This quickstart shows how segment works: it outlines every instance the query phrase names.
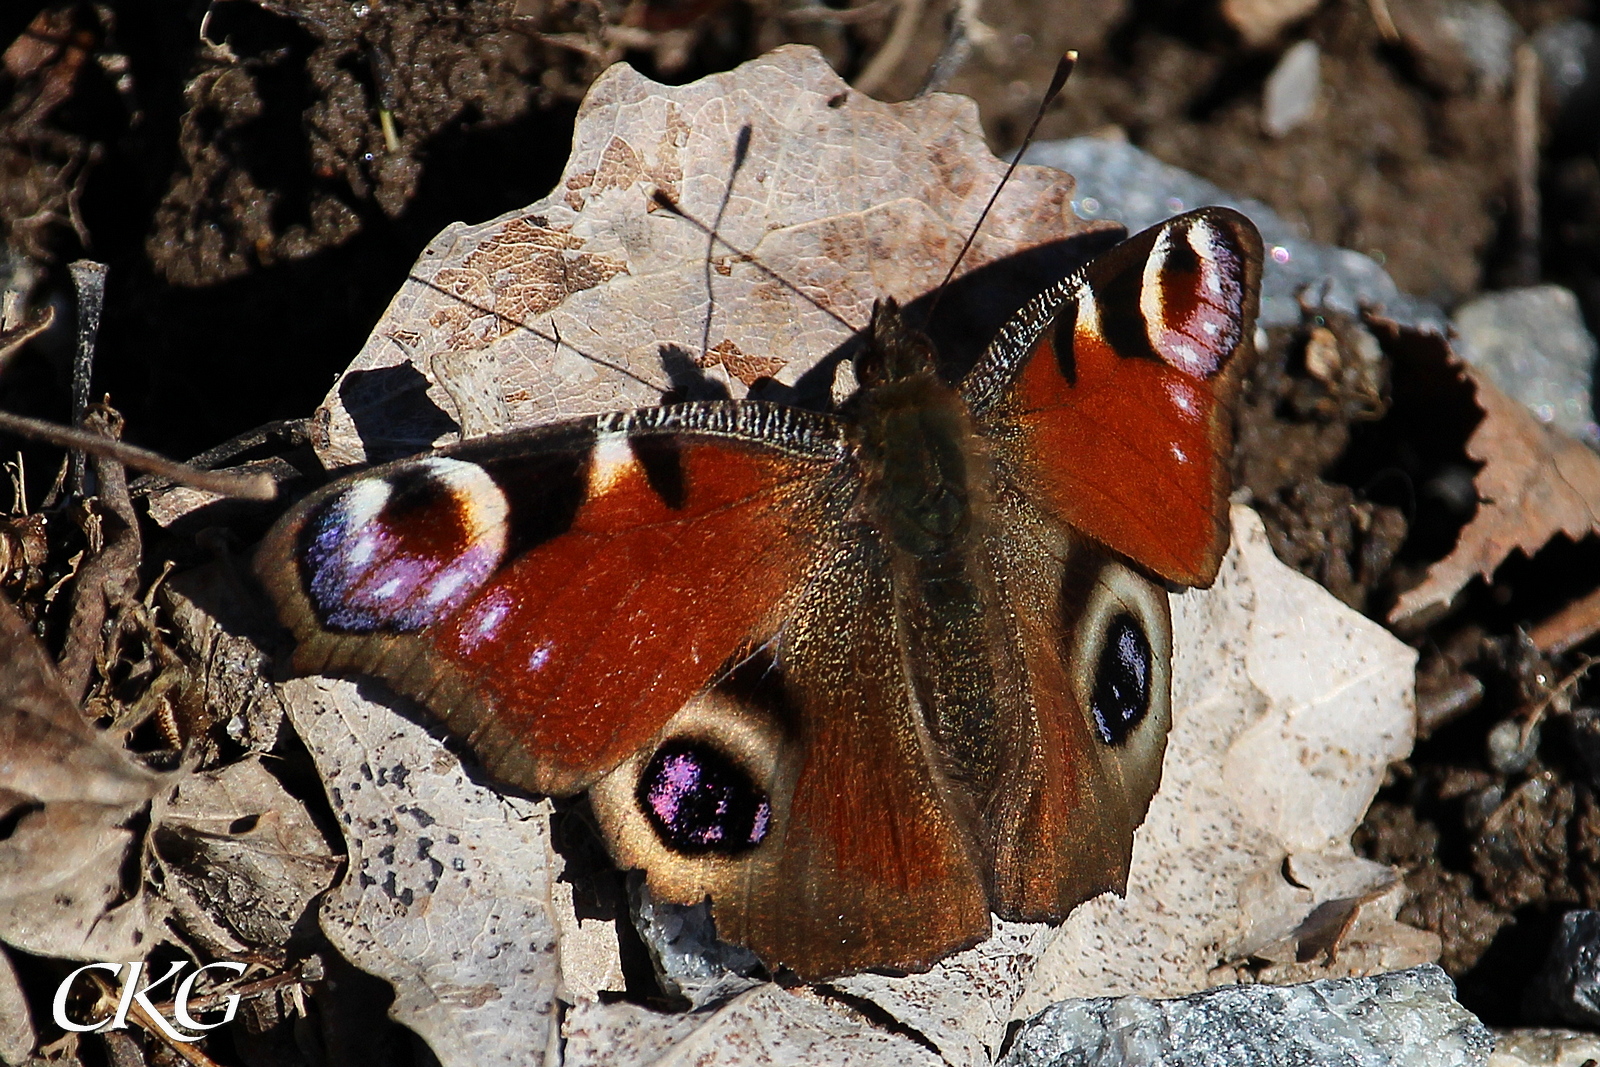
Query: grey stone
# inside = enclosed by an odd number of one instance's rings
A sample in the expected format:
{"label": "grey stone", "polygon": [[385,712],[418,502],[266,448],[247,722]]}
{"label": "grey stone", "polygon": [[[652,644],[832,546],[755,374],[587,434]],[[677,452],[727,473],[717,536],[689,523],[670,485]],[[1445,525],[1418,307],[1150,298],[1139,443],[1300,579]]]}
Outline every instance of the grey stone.
{"label": "grey stone", "polygon": [[1356,314],[1364,307],[1379,307],[1402,325],[1438,332],[1444,329],[1445,317],[1437,306],[1401,293],[1390,276],[1373,259],[1354,251],[1318,244],[1300,236],[1293,227],[1260,201],[1233,196],[1210,182],[1165,163],[1125,142],[1084,137],[1034,144],[1023,157],[1026,162],[1051,166],[1071,173],[1078,181],[1071,207],[1081,218],[1117,220],[1134,233],[1191,208],[1212,205],[1233,207],[1250,217],[1260,231],[1267,251],[1262,280],[1260,324],[1267,327],[1300,323],[1302,294],[1308,304]]}
{"label": "grey stone", "polygon": [[1536,1018],[1553,1019],[1588,1028],[1600,1027],[1600,911],[1576,910],[1565,913],[1542,972],[1528,990],[1524,1005],[1525,1012]]}
{"label": "grey stone", "polygon": [[1266,1067],[1335,1064],[1356,1067],[1479,1067],[1486,1064],[1494,1042],[1488,1030],[1454,999],[1454,985],[1439,967],[1432,964],[1369,978],[1322,980],[1291,986],[1228,986],[1159,1002],[1136,996],[1062,1001],[1024,1021],[1001,1067],[1200,1067]]}
{"label": "grey stone", "polygon": [[1597,73],[1600,69],[1600,32],[1588,22],[1578,19],[1567,19],[1544,27],[1533,36],[1532,43],[1547,81],[1554,94],[1558,106],[1564,107],[1576,96],[1582,94],[1597,81]]}
{"label": "grey stone", "polygon": [[708,903],[686,906],[654,901],[641,875],[635,874],[629,880],[630,911],[635,928],[651,953],[658,981],[667,994],[685,997],[694,1009],[724,1000],[756,983],[750,976],[761,971],[759,959],[747,949],[723,942],[717,936]]}
{"label": "grey stone", "polygon": [[1452,321],[1459,336],[1457,352],[1488,375],[1504,392],[1526,405],[1538,419],[1590,444],[1600,441],[1600,429],[1596,426],[1590,393],[1597,348],[1595,338],[1586,330],[1575,294],[1557,285],[1542,285],[1490,293],[1461,305]]}
{"label": "grey stone", "polygon": [[1516,774],[1526,769],[1537,752],[1540,739],[1540,726],[1536,722],[1524,740],[1524,723],[1516,719],[1506,719],[1496,724],[1489,732],[1486,743],[1487,760],[1493,770],[1506,775]]}
{"label": "grey stone", "polygon": [[1482,86],[1494,92],[1503,91],[1511,79],[1514,50],[1522,35],[1520,28],[1500,5],[1489,0],[1451,0],[1444,5],[1440,17],[1441,27],[1457,41]]}
{"label": "grey stone", "polygon": [[1287,50],[1265,82],[1263,89],[1262,128],[1271,137],[1282,137],[1309,119],[1314,111],[1321,83],[1320,50],[1313,41],[1301,41]]}
{"label": "grey stone", "polygon": [[1497,1031],[1495,1050],[1491,1060],[1491,1067],[1580,1067],[1587,1062],[1600,1060],[1600,1036],[1560,1029],[1520,1028]]}

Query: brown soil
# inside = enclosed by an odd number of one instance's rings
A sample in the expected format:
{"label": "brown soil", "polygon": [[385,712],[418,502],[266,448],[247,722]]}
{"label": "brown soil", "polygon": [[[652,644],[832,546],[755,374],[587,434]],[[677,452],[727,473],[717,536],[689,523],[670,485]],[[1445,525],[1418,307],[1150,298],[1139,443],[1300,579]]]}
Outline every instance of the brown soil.
{"label": "brown soil", "polygon": [[[570,3],[559,0],[395,0],[367,5],[333,0],[225,0],[206,6],[109,3],[17,3],[0,16],[0,210],[9,271],[41,273],[43,293],[70,307],[64,264],[83,255],[109,264],[111,283],[93,383],[128,416],[128,437],[174,455],[191,455],[271,419],[305,416],[355,352],[425,243],[451,220],[478,221],[542,197],[565,162],[575,102],[606,62],[624,58],[660,80],[682,81],[728,67],[785,40],[817,44],[846,77],[872,76],[886,98],[914,94],[944,45],[946,5],[930,3],[895,65],[875,68],[898,9],[867,4],[864,16],[794,15],[736,0]],[[1385,262],[1403,289],[1450,305],[1490,285],[1550,280],[1571,286],[1600,326],[1600,132],[1596,118],[1543,111],[1539,256],[1513,225],[1512,103],[1439,34],[1433,0],[1324,4],[1252,46],[1214,3],[991,0],[982,16],[996,30],[994,51],[977,50],[946,86],[975,96],[996,147],[1014,148],[1061,48],[1079,48],[1083,64],[1040,136],[1120,135],[1235,192],[1262,199],[1318,240],[1363,250]],[[1577,741],[1600,689],[1578,680],[1521,760],[1491,753],[1489,735],[1600,648],[1594,636],[1556,657],[1532,651],[1524,632],[1573,595],[1572,575],[1600,575],[1600,545],[1559,543],[1469,588],[1446,613],[1401,634],[1423,652],[1418,684],[1427,738],[1393,775],[1357,840],[1370,856],[1407,867],[1415,898],[1403,917],[1440,932],[1464,1001],[1494,1023],[1521,1020],[1519,998],[1563,909],[1600,906],[1600,767],[1584,764]],[[1237,476],[1264,514],[1279,556],[1377,618],[1448,549],[1475,506],[1463,442],[1480,415],[1463,383],[1389,353],[1376,323],[1316,320],[1277,332],[1246,393]],[[1279,139],[1261,132],[1260,88],[1286,42],[1305,38],[1322,46],[1323,102],[1310,123]],[[0,378],[0,408],[60,419],[68,412],[70,331],[59,330],[9,362]],[[1566,17],[1596,18],[1588,0],[1506,0],[1505,9],[1527,34]],[[378,1026],[384,996],[349,976],[374,1001],[363,1018]],[[1386,39],[1372,13],[1386,5],[1401,37]],[[23,977],[46,987],[49,965],[23,960]],[[32,449],[31,470],[54,471],[51,453]]]}

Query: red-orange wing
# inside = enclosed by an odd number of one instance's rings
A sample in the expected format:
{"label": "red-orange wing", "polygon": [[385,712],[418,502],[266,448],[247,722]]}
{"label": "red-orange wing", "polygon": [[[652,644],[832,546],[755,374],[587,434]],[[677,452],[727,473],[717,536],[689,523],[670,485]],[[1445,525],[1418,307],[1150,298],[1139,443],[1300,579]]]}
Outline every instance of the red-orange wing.
{"label": "red-orange wing", "polygon": [[1249,219],[1229,209],[1210,208],[1179,216],[1129,239],[1037,298],[1006,327],[962,386],[995,453],[998,474],[1046,512],[1173,583],[1209,586],[1226,549],[1232,404],[1252,355],[1261,265],[1261,239]]}
{"label": "red-orange wing", "polygon": [[255,567],[300,643],[295,666],[304,671],[350,671],[378,676],[428,707],[468,743],[495,776],[537,792],[565,795],[580,790],[649,743],[671,716],[757,634],[772,633],[835,524],[843,444],[836,421],[772,404],[710,402],[605,416],[474,442],[366,471],[328,486],[301,502],[268,534]]}

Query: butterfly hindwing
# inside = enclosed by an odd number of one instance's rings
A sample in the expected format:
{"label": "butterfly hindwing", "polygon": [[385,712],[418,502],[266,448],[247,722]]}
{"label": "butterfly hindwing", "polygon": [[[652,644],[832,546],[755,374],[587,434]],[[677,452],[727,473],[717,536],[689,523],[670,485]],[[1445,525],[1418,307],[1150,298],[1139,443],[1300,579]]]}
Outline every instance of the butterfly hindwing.
{"label": "butterfly hindwing", "polygon": [[993,856],[995,908],[1003,917],[1020,920],[1059,919],[1078,902],[1107,890],[1123,891],[1134,833],[1158,784],[1170,716],[1171,630],[1165,591],[1085,538],[1059,526],[1014,493],[1002,490],[990,553],[1008,606],[1021,679],[1019,700],[998,736],[1005,768],[985,814]]}
{"label": "butterfly hindwing", "polygon": [[1158,785],[1170,718],[1171,622],[1163,582],[1208,586],[1227,546],[1226,513],[1234,399],[1251,358],[1262,245],[1252,223],[1233,211],[1213,208],[1180,216],[1131,238],[1035,299],[1005,327],[962,387],[993,465],[995,501],[988,554],[1006,603],[1023,682],[1000,737],[1007,771],[986,808],[993,859],[995,910],[1010,918],[1059,918],[1085,897],[1125,885],[1134,834]]}
{"label": "butterfly hindwing", "polygon": [[[989,932],[989,909],[975,834],[965,821],[912,692],[885,549],[872,530],[855,528],[828,549],[784,627],[716,688],[693,702],[668,726],[661,741],[590,792],[592,801],[620,864],[645,868],[655,898],[689,905],[710,896],[719,935],[752,948],[770,966],[784,964],[810,979],[884,966],[918,970]],[[758,849],[723,829],[720,820],[742,806],[702,784],[717,753],[734,755],[769,806],[769,835]],[[663,841],[662,813],[679,815],[698,802],[699,820],[682,827],[691,839],[713,838],[714,847],[671,848]]]}

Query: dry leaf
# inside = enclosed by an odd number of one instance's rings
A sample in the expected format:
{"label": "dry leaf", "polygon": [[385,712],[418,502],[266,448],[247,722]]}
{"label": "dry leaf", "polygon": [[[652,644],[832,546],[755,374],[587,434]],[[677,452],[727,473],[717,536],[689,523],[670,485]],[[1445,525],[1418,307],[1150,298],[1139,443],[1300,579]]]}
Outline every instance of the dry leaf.
{"label": "dry leaf", "polygon": [[1540,423],[1523,405],[1506,396],[1482,373],[1457,358],[1441,336],[1401,330],[1390,347],[1401,358],[1438,361],[1457,371],[1475,386],[1477,403],[1485,414],[1466,443],[1467,456],[1484,464],[1474,480],[1480,502],[1476,514],[1460,532],[1457,544],[1448,556],[1430,566],[1423,582],[1400,596],[1388,619],[1397,623],[1436,606],[1446,605],[1476,575],[1488,580],[1514,550],[1531,556],[1558,534],[1577,540],[1600,529],[1600,456],[1575,440]]}
{"label": "dry leaf", "polygon": [[10,602],[0,598],[0,773],[0,817],[15,821],[0,845],[0,940],[37,955],[86,960],[142,959],[160,931],[161,905],[136,887],[124,886],[123,870],[137,835],[125,825],[151,798],[164,779],[137,764],[116,742],[87,723],[65,690],[59,674]]}
{"label": "dry leaf", "polygon": [[218,958],[282,957],[293,928],[313,898],[329,886],[340,864],[305,809],[261,763],[254,757],[185,778],[152,814],[152,839],[157,859],[165,869],[166,896],[175,909],[174,920]]}
{"label": "dry leaf", "polygon": [[[873,301],[887,295],[907,303],[933,289],[953,262],[1005,168],[986,148],[972,100],[938,93],[903,104],[884,104],[851,90],[813,49],[789,45],[726,73],[677,88],[656,84],[620,64],[598,79],[583,103],[564,177],[549,198],[481,225],[450,227],[429,246],[360,353],[324,404],[318,452],[329,467],[414,453],[464,432],[527,425],[659,402],[673,388],[721,389],[738,398],[763,377],[826,400],[833,372],[804,376],[866,325]],[[1106,225],[1082,223],[1070,214],[1071,178],[1046,167],[1021,167],[963,261],[966,272],[1030,248],[1045,258],[1011,263],[1011,285],[989,277],[980,291],[956,286],[945,295],[934,331],[944,357],[973,360],[1011,310],[1108,241]],[[728,242],[714,245],[703,229],[649,201],[658,189]],[[748,154],[736,169],[743,131],[748,131]]]}
{"label": "dry leaf", "polygon": [[36,1039],[27,998],[21,987],[9,957],[0,948],[0,1063],[19,1064],[25,1062],[35,1047]]}
{"label": "dry leaf", "polygon": [[357,966],[392,983],[397,991],[390,1015],[422,1036],[445,1067],[540,1063],[555,1042],[556,998],[561,977],[553,896],[547,806],[504,797],[470,780],[455,757],[420,726],[362,697],[355,683],[308,677],[282,687],[294,726],[311,752],[347,839],[349,860],[345,876],[328,894],[320,912],[322,929],[335,948]]}
{"label": "dry leaf", "polygon": [[205,709],[208,720],[193,731],[202,733],[213,719],[230,741],[251,753],[265,754],[277,747],[286,716],[281,693],[264,674],[267,658],[254,636],[269,633],[276,624],[255,587],[246,584],[235,564],[215,563],[174,575],[159,589],[158,602],[172,634],[174,646],[190,671],[198,705]]}
{"label": "dry leaf", "polygon": [[994,918],[990,939],[945,961],[927,974],[892,978],[869,973],[838,980],[830,985],[875,1005],[931,1042],[947,1063],[960,1067],[981,1067],[993,1062],[1009,1030],[1012,1006],[1033,974],[1036,961],[1052,930],[1050,926],[1008,922]]}
{"label": "dry leaf", "polygon": [[826,1067],[833,1064],[854,1067],[938,1067],[946,1061],[908,1037],[877,1028],[858,1015],[839,1009],[802,991],[791,992],[765,982],[721,1005],[694,1013],[664,1014],[631,1004],[580,1005],[569,1014],[564,1027],[566,1067],[634,1067],[670,1063],[691,1063],[698,1067]]}

